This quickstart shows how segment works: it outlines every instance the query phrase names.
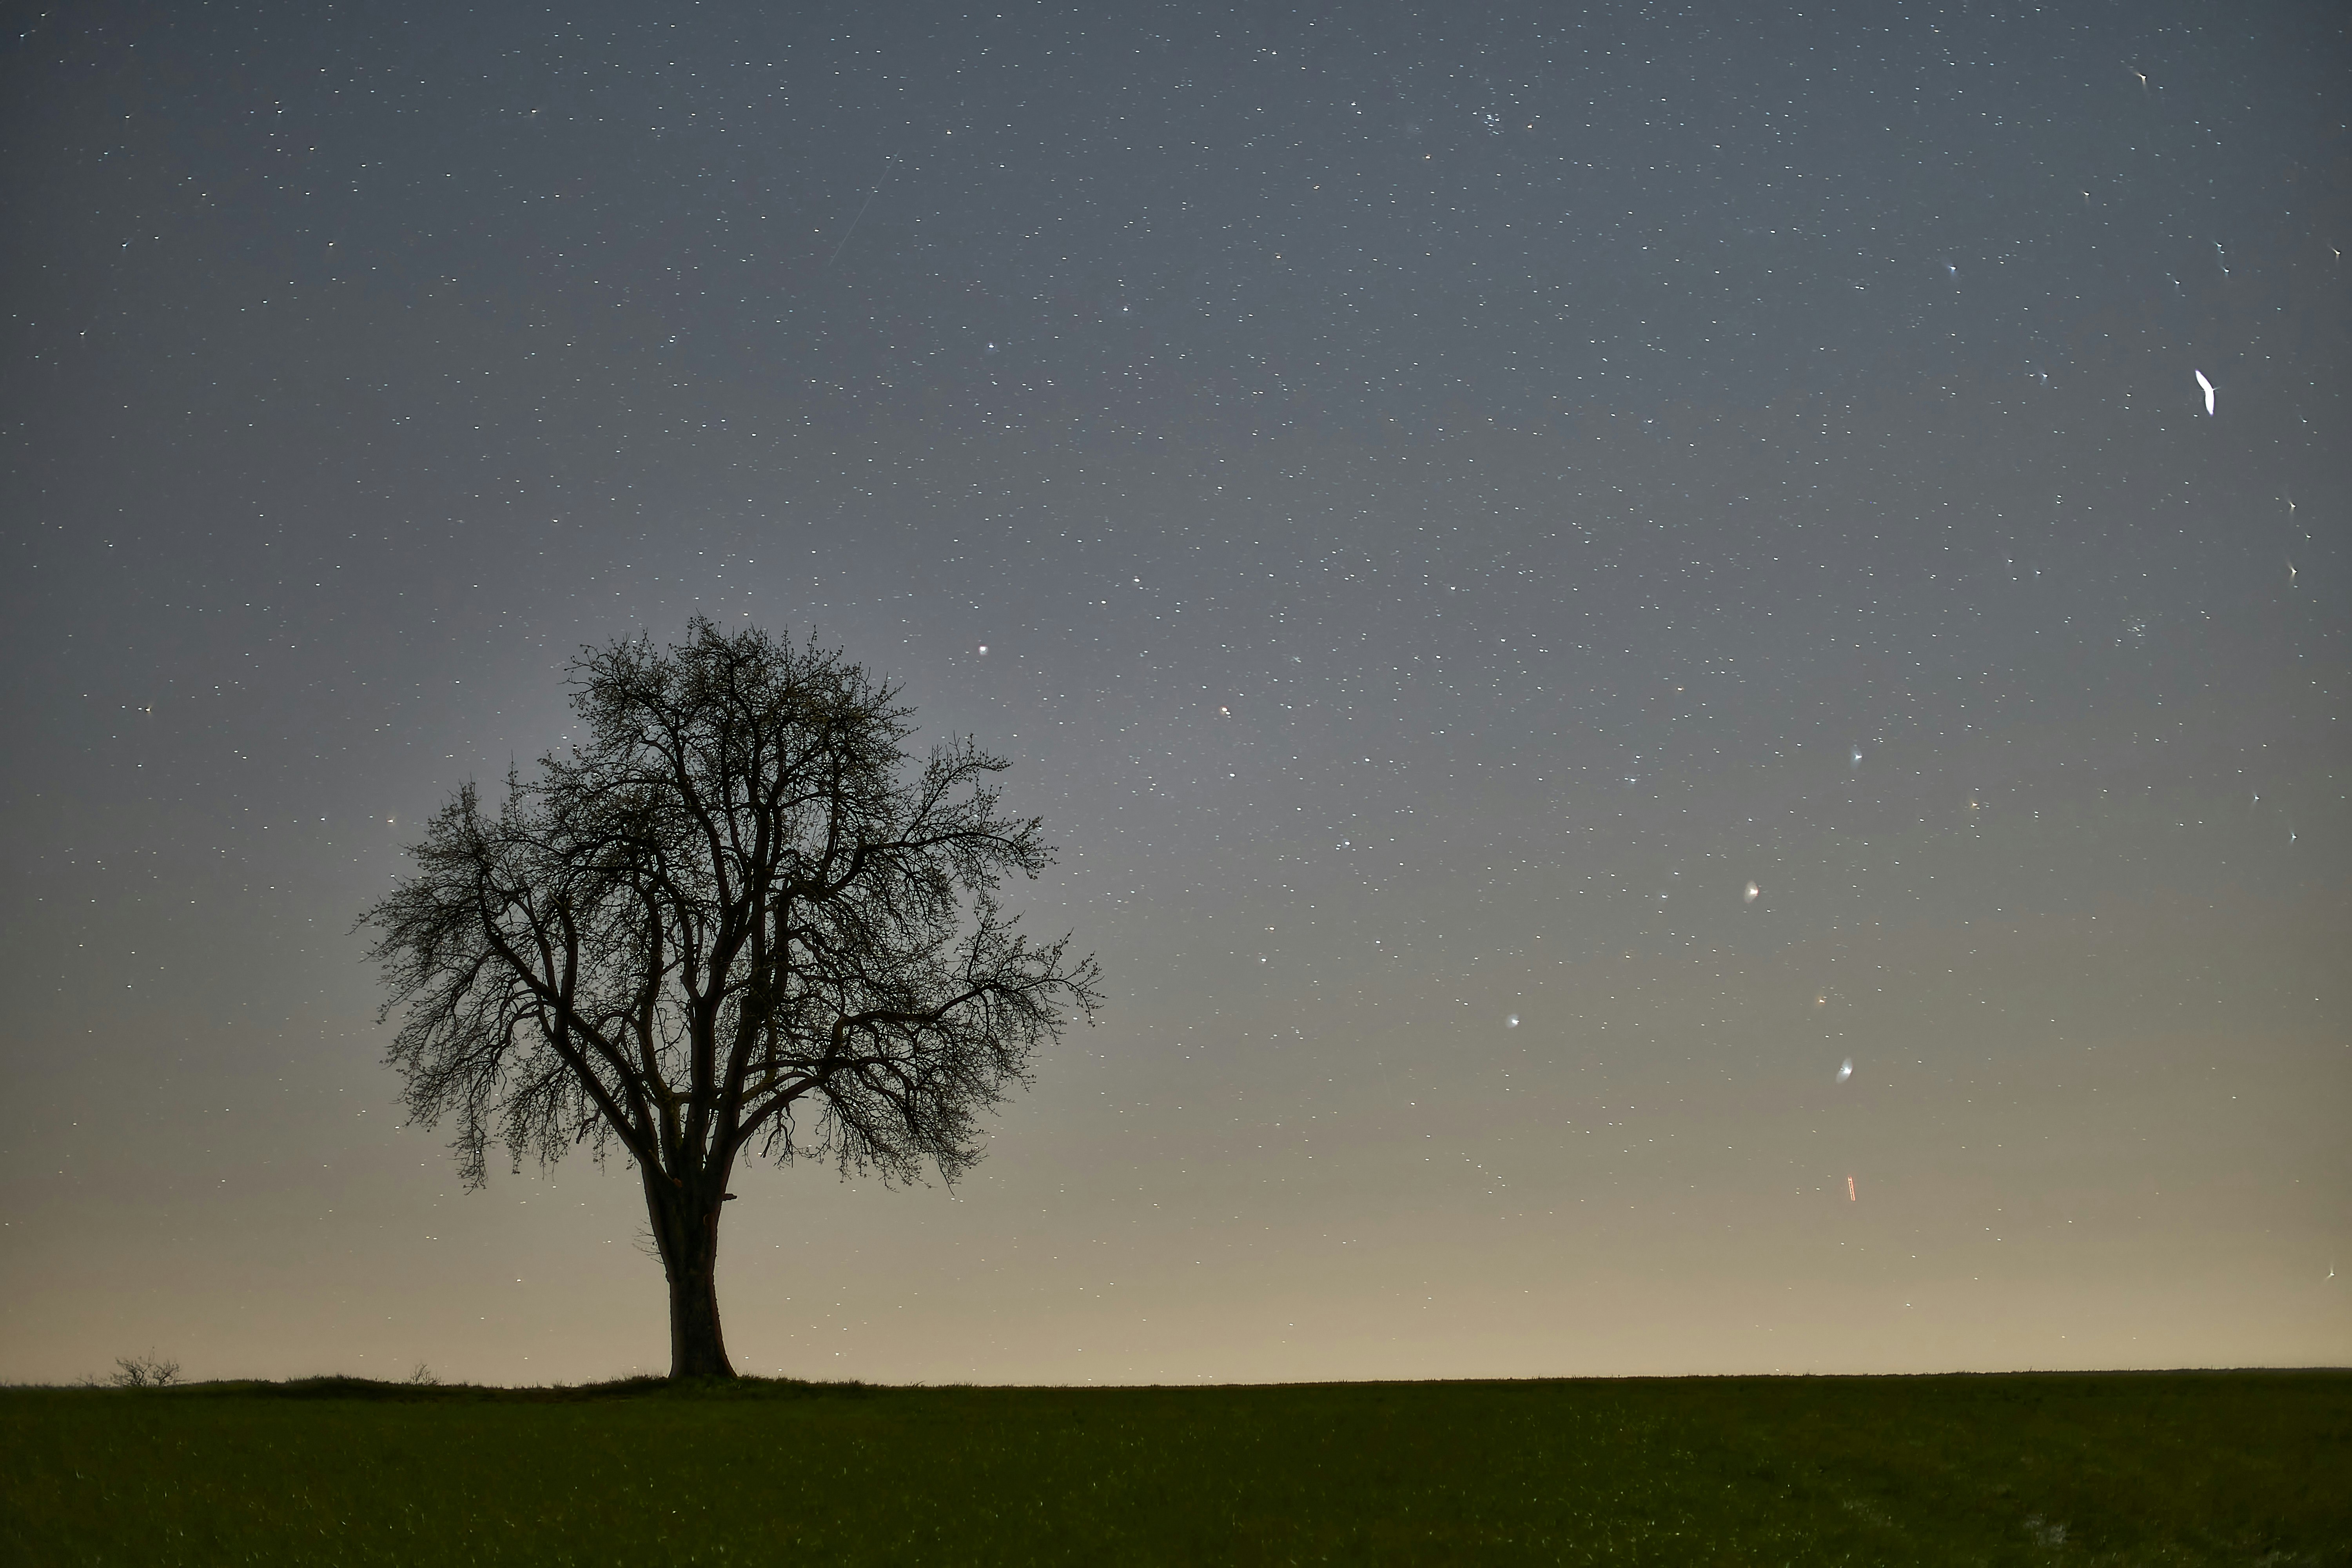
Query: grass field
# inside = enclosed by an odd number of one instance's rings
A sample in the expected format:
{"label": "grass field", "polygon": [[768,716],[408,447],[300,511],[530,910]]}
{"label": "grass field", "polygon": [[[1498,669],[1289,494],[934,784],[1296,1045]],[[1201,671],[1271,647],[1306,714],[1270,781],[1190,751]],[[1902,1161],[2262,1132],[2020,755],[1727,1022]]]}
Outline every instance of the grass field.
{"label": "grass field", "polygon": [[2352,1373],[2324,1372],[1351,1384],[1199,1389],[886,1389],[756,1382],[689,1390],[650,1382],[573,1390],[417,1389],[344,1380],[142,1390],[0,1389],[0,1559],[11,1563],[758,1564],[811,1563],[2352,1563]]}

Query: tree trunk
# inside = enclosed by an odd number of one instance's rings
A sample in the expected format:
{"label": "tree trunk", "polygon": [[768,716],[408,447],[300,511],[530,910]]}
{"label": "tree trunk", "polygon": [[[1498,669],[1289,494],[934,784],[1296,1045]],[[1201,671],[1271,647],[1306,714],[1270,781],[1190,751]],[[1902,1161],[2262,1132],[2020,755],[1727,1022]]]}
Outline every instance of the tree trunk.
{"label": "tree trunk", "polygon": [[715,1286],[715,1249],[707,1248],[685,1270],[673,1269],[669,1282],[672,1356],[671,1377],[718,1376],[735,1376],[723,1344]]}
{"label": "tree trunk", "polygon": [[656,1175],[646,1181],[652,1224],[668,1282],[672,1356],[670,1377],[735,1376],[724,1347],[716,1292],[715,1270],[720,1196],[716,1191],[707,1196],[672,1186],[668,1177]]}

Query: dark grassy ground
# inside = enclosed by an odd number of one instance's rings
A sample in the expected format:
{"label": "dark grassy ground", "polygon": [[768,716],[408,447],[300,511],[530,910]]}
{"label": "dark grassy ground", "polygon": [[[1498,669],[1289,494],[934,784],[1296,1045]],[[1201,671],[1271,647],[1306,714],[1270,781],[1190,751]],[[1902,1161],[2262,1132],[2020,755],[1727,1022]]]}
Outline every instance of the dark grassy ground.
{"label": "dark grassy ground", "polygon": [[151,1390],[0,1390],[0,1559],[12,1563],[2352,1563],[2352,1373],[2325,1372],[1371,1384],[1171,1390],[900,1389],[757,1383],[696,1390],[644,1383],[572,1391],[418,1390],[345,1380]]}

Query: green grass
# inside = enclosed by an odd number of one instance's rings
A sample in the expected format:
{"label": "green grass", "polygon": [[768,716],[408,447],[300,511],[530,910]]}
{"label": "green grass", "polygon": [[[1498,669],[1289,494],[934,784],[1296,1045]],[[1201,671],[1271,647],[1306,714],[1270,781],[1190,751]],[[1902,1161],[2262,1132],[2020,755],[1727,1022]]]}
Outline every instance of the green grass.
{"label": "green grass", "polygon": [[2352,1373],[2326,1372],[1353,1384],[1205,1389],[890,1389],[764,1383],[683,1390],[647,1381],[582,1390],[418,1389],[348,1380],[142,1390],[0,1389],[0,1562],[29,1563],[741,1564],[786,1563],[2352,1563]]}

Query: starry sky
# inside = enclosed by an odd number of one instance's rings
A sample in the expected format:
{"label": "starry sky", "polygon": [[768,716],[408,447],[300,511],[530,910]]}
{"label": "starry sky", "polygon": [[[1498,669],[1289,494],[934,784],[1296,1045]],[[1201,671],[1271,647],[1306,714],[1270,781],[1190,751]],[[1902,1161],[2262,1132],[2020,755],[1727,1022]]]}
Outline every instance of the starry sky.
{"label": "starry sky", "polygon": [[1031,925],[1100,954],[1109,1006],[1041,1057],[969,1180],[894,1192],[811,1165],[739,1174],[719,1268],[730,1349],[741,1371],[877,1380],[1082,1383],[2324,1363],[2352,1361],[2351,563],[2352,44],[2335,4],[1303,6],[417,5],[20,7],[0,43],[0,486],[7,731],[0,768],[0,1379],[67,1380],[152,1350],[199,1377],[345,1373],[530,1383],[664,1369],[667,1304],[634,1179],[581,1158],[461,1189],[444,1131],[402,1126],[359,915],[448,793],[564,743],[564,667],[582,647],[709,617],[820,641],[903,683],[929,737],[971,732],[1013,761],[1007,804],[1045,816],[1061,862],[1023,894]]}

